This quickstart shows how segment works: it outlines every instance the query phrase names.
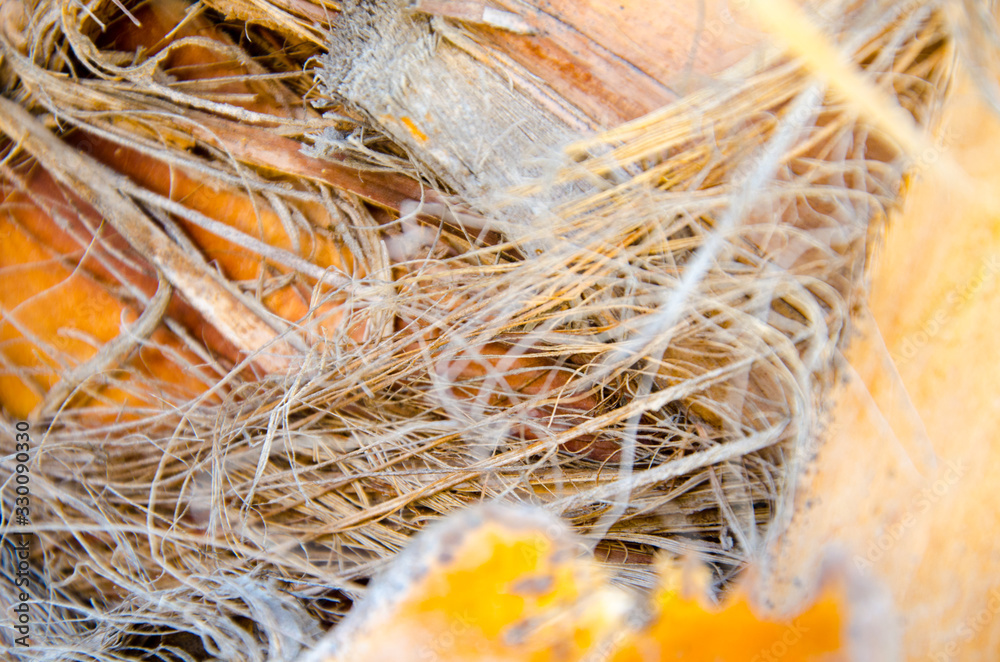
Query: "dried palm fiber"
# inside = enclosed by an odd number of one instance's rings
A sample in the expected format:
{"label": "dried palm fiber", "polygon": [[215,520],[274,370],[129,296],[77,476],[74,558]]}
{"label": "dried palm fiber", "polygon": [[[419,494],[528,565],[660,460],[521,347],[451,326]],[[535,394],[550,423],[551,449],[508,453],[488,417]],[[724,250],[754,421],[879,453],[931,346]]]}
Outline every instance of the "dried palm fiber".
{"label": "dried palm fiber", "polygon": [[[780,524],[786,496],[817,425],[837,346],[863,289],[863,268],[872,238],[897,199],[905,161],[889,140],[764,41],[748,57],[662,109],[562,149],[563,142],[618,121],[595,110],[564,114],[521,100],[516,121],[544,123],[545,131],[526,133],[489,115],[473,88],[439,100],[444,107],[468,104],[467,115],[430,124],[404,107],[384,111],[344,83],[358,76],[347,49],[357,34],[399,39],[378,21],[412,29],[418,66],[467,61],[471,38],[485,29],[402,11],[351,7],[322,38],[342,48],[326,60],[314,98],[337,112],[323,117],[298,104],[309,83],[284,72],[299,61],[268,46],[280,36],[307,37],[278,20],[225,32],[198,7],[135,55],[136,42],[108,40],[128,20],[113,3],[8,5],[3,43],[4,200],[28,201],[72,240],[48,248],[47,260],[103,285],[128,330],[160,320],[170,339],[132,332],[125,347],[91,364],[103,339],[94,329],[75,327],[90,349],[58,357],[85,370],[53,403],[55,367],[31,378],[38,393],[32,414],[48,429],[32,463],[36,568],[43,571],[53,604],[80,620],[70,636],[53,633],[38,655],[63,656],[84,635],[102,660],[139,655],[131,647],[191,648],[181,634],[146,641],[141,634],[194,633],[203,653],[226,659],[290,658],[363,590],[363,581],[429,520],[481,499],[518,498],[542,503],[598,542],[626,583],[647,584],[649,555],[695,551],[727,578]],[[813,18],[921,123],[926,121],[948,74],[949,50],[942,20],[927,6],[821,4]],[[201,377],[179,394],[162,374],[143,374],[142,352],[157,352]],[[460,140],[440,141],[435,129],[465,123],[494,145],[518,144],[506,161]],[[325,326],[267,301],[288,286],[336,320]],[[182,55],[199,48],[220,57],[224,84],[199,77]],[[226,228],[219,200],[239,200],[253,210],[253,224]],[[248,278],[223,260],[233,244],[262,257]],[[447,212],[446,199],[405,176],[420,173],[466,206]],[[348,248],[322,262],[309,248],[315,241]],[[30,235],[22,213],[5,207],[5,221]],[[369,56],[391,82],[398,63]],[[170,186],[148,174],[170,164]],[[230,35],[246,31],[258,38],[240,46]],[[180,268],[152,247],[184,256]],[[2,313],[12,327],[21,303]],[[231,242],[213,254],[211,236]]]}

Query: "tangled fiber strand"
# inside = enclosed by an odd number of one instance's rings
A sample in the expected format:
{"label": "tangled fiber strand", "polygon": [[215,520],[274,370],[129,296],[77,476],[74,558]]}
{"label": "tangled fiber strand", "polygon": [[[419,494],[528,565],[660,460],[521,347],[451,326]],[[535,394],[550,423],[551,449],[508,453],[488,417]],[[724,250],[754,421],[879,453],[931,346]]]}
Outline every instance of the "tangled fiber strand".
{"label": "tangled fiber strand", "polygon": [[[53,410],[36,411],[44,425],[31,463],[36,605],[46,605],[49,621],[20,659],[293,659],[364,592],[365,582],[427,522],[483,500],[521,500],[542,504],[586,534],[623,583],[648,587],[652,555],[696,553],[727,580],[782,527],[795,477],[820,426],[823,400],[854,310],[863,300],[865,265],[878,233],[899,197],[907,161],[890,141],[778,52],[737,66],[738,82],[708,88],[644,118],[572,145],[541,183],[517,192],[508,210],[465,201],[467,215],[428,215],[418,202],[386,213],[387,189],[349,191],[292,168],[283,170],[225,140],[231,122],[244,122],[253,135],[300,139],[331,126],[345,136],[364,125],[348,108],[322,119],[305,108],[266,113],[161,82],[155,57],[134,63],[98,46],[92,17],[115,16],[114,4],[36,3],[29,45],[3,39],[3,95],[35,113],[4,145],[4,196],[19,194],[68,219],[88,200],[89,180],[61,178],[49,159],[58,196],[45,196],[27,180],[28,156],[44,163],[44,143],[23,138],[43,125],[70,150],[86,150],[80,132],[174,165],[252,199],[261,218],[270,210],[312,237],[343,243],[357,264],[331,286],[307,250],[267,248],[265,236],[236,228],[227,237],[266,254],[267,269],[227,290],[298,353],[287,372],[262,369],[255,354],[219,352],[169,311],[158,315],[180,345],[148,335],[80,380]],[[950,49],[944,25],[929,4],[827,3],[814,20],[922,125],[928,122],[949,73]],[[175,243],[191,239],[179,222],[221,233],[190,200],[173,201],[132,181],[121,192]],[[166,353],[204,384],[195,396],[117,369],[139,347]],[[344,311],[334,333],[312,318],[284,325],[266,306],[267,295],[293,282],[309,291],[311,308]],[[148,271],[143,257],[102,237],[99,217],[78,238],[107,272]],[[383,142],[353,144],[352,163],[416,172]],[[141,395],[150,387],[163,395],[156,403],[128,405],[103,397],[95,376]],[[155,295],[120,278],[110,280],[137,312],[151,308]],[[578,194],[517,218],[548,186]],[[245,75],[269,97],[289,98],[259,69]],[[13,424],[3,420],[4,476],[13,465]],[[11,543],[4,537],[2,591],[12,586]],[[10,512],[15,493],[10,482],[2,488],[4,512]],[[242,59],[239,48],[190,41]],[[72,272],[83,258],[62,258]]]}

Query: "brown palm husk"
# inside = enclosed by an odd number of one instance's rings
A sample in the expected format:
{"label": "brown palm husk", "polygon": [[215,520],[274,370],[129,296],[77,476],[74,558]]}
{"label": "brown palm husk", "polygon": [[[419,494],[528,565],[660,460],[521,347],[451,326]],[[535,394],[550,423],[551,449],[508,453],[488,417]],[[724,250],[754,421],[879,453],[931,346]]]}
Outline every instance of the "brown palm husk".
{"label": "brown palm husk", "polygon": [[[328,69],[313,88],[311,76],[326,43],[310,12],[335,10],[327,3],[261,6],[270,19],[216,1],[212,7],[242,20],[223,40],[186,39],[240,62],[254,99],[202,82],[163,75],[170,48],[134,55],[108,42],[109,27],[128,19],[112,1],[77,4],[43,0],[5,13],[0,70],[5,100],[3,177],[10,189],[25,188],[24,163],[44,167],[63,190],[92,204],[130,247],[127,257],[172,286],[225,337],[213,346],[166,312],[156,317],[196,355],[182,367],[205,376],[207,395],[167,398],[159,406],[125,409],[100,397],[145,338],[94,364],[33,413],[32,524],[36,597],[53,615],[24,657],[132,660],[154,649],[160,658],[291,659],[348,609],[369,578],[427,522],[482,500],[537,502],[573,523],[626,584],[647,586],[655,554],[697,554],[725,581],[782,529],[795,477],[810,454],[852,312],[863,299],[866,264],[889,212],[898,202],[908,161],[893,139],[773,47],[735,66],[723,80],[631,122],[534,156],[533,179],[514,190],[471,189],[357,101],[347,98]],[[257,237],[229,235],[270,265],[258,282],[227,282],[207,263],[191,257],[171,218],[224,232],[186,205],[117,179],[81,146],[80,133],[148,155],[300,222],[309,204],[326,214],[306,229],[346,247],[356,263],[352,271],[323,273],[305,252],[270,248]],[[827,3],[813,18],[920,125],[928,122],[945,87],[951,56],[946,25],[927,5],[886,3],[860,6]],[[264,293],[291,280],[310,292],[314,308],[332,301],[347,313],[337,334],[278,318],[264,306]],[[559,388],[513,388],[529,357],[544,364],[542,381],[563,375]],[[153,305],[151,293],[116,284],[140,311]],[[215,26],[223,17],[195,4],[185,21],[200,13]],[[163,242],[175,246],[179,263],[162,258]],[[230,318],[211,310],[225,296]],[[13,418],[6,417],[4,443],[12,442]],[[5,538],[4,573],[14,561]],[[150,244],[133,238],[158,231]]]}

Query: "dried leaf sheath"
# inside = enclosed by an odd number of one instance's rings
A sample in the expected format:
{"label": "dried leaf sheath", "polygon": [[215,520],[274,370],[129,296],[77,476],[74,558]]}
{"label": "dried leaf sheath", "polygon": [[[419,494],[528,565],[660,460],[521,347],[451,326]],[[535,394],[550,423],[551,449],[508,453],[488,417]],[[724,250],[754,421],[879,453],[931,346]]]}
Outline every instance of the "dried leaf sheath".
{"label": "dried leaf sheath", "polygon": [[[652,585],[654,555],[696,553],[727,580],[780,524],[793,475],[816,427],[825,385],[863,281],[870,240],[899,195],[899,151],[772,48],[648,115],[578,141],[614,97],[595,97],[585,112],[566,99],[537,108],[557,88],[525,90],[526,72],[502,80],[504,40],[554,38],[550,35],[504,35],[483,46],[476,26],[406,14],[422,39],[412,51],[387,49],[369,82],[390,92],[385,99],[353,85],[373,63],[342,50],[325,59],[321,85],[308,93],[332,112],[323,118],[272,86],[304,92],[313,81],[289,76],[273,30],[245,24],[169,47],[144,42],[145,53],[123,52],[143,41],[109,36],[77,5],[42,2],[28,10],[38,28],[2,41],[4,95],[29,110],[24,127],[4,126],[68,189],[60,197],[85,199],[112,222],[160,233],[149,243],[127,226],[104,264],[147,264],[128,301],[146,303],[156,295],[157,267],[195,315],[168,306],[164,322],[221,380],[221,404],[195,397],[142,428],[86,429],[67,407],[52,428],[35,474],[46,521],[47,580],[71,593],[74,606],[94,600],[108,620],[88,625],[117,635],[140,621],[160,635],[171,628],[196,633],[222,657],[258,656],[295,638],[273,622],[297,622],[304,641],[345,612],[368,578],[427,522],[484,500],[523,499],[545,505],[591,539],[625,584]],[[839,28],[823,26],[923,123],[948,74],[947,31],[932,12],[891,19],[887,2],[872,9],[836,4]],[[440,64],[460,64],[498,89],[495,116],[476,84],[448,95],[432,85]],[[323,29],[326,38],[377,50],[379,34],[347,14]],[[156,255],[160,240],[182,253],[213,290],[206,294]],[[87,6],[104,26],[120,15],[110,2]],[[409,55],[425,68],[409,80],[393,57]],[[228,319],[207,302],[215,295],[233,297]],[[452,213],[434,183],[465,199]],[[213,57],[200,68],[180,62],[185,51]],[[331,305],[328,327],[302,312]],[[224,71],[236,82],[184,74]],[[303,15],[294,3],[267,13]],[[254,353],[274,339],[288,347]],[[75,147],[90,159],[61,159]],[[402,173],[427,175],[423,185]]]}
{"label": "dried leaf sheath", "polygon": [[[169,285],[161,295],[157,311],[143,324],[141,316],[89,276],[62,263],[62,256],[47,246],[46,242],[17,223],[18,208],[28,204],[8,198],[3,206],[0,266],[5,274],[2,301],[4,313],[3,350],[5,373],[0,379],[3,404],[10,414],[24,419],[45,401],[40,413],[50,415],[81,386],[84,393],[97,391],[98,401],[154,410],[160,406],[159,400],[176,403],[185,401],[201,393],[213,379],[210,375],[184,374],[175,359],[197,360],[166,329],[154,330],[168,297]],[[131,366],[110,380],[105,376],[97,382],[111,381],[110,389],[87,383],[87,378]],[[142,344],[148,344],[127,365],[125,360]],[[62,398],[50,391],[55,386]]]}

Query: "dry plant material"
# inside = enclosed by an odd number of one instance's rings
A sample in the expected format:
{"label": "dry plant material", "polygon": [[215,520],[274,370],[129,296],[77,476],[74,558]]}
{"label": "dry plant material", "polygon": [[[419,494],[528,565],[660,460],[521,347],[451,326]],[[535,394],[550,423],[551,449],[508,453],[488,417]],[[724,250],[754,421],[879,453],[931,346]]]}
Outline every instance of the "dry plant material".
{"label": "dry plant material", "polygon": [[[197,360],[168,329],[158,327],[170,296],[168,283],[156,296],[163,304],[150,306],[150,318],[142,322],[138,312],[79,266],[83,248],[74,254],[57,252],[68,237],[23,195],[3,190],[3,203],[0,209],[0,267],[4,274],[0,300],[4,313],[4,323],[0,330],[6,374],[0,377],[0,401],[10,415],[23,419],[38,408],[48,416],[69,397],[78,402],[83,394],[94,391],[113,417],[117,406],[155,410],[164,403],[186,402],[207,388],[210,378],[181,370],[178,360]],[[56,386],[60,397],[49,397]]]}
{"label": "dry plant material", "polygon": [[[620,583],[653,587],[656,554],[697,555],[723,585],[784,526],[790,489],[821,420],[822,401],[860,296],[872,241],[900,196],[906,163],[894,142],[765,41],[709,82],[696,44],[686,85],[672,89],[665,73],[632,69],[630,103],[615,107],[613,71],[629,58],[593,21],[523,34],[391,4],[351,3],[326,27],[309,22],[327,3],[215,3],[222,14],[261,21],[227,27],[201,4],[128,4],[145,34],[111,1],[39,0],[4,11],[0,71],[5,229],[48,243],[9,260],[9,267],[37,272],[53,260],[73,300],[93,300],[99,324],[69,313],[63,322],[88,336],[51,352],[22,331],[10,331],[16,391],[4,416],[30,410],[48,430],[31,467],[40,539],[33,562],[77,625],[45,635],[56,649],[75,636],[98,660],[126,656],[138,635],[174,651],[176,631],[200,641],[193,658],[293,658],[365,594],[365,584],[426,523],[485,500],[527,500],[561,516],[593,543]],[[942,19],[930,6],[831,2],[812,17],[849,59],[922,125],[931,114],[949,73],[950,47]],[[570,49],[610,67],[589,83],[525,56],[533,48]],[[284,39],[298,48],[311,39],[315,81],[290,74]],[[504,9],[527,21],[550,20],[512,4]],[[325,115],[298,102],[312,81],[309,97]],[[55,373],[65,365],[72,379],[59,387]]]}
{"label": "dry plant material", "polygon": [[[67,144],[127,176],[129,182],[151,196],[182,206],[173,232],[182,231],[189,244],[231,281],[255,284],[264,310],[297,325],[297,331],[308,338],[334,338],[344,317],[343,300],[329,297],[331,287],[320,279],[355,276],[350,250],[332,240],[330,212],[320,203],[298,202],[282,208],[283,219],[263,196],[255,196],[222,181],[202,176],[198,181],[184,170],[79,129],[65,136]],[[13,184],[4,187],[3,209],[13,232],[26,226],[63,250],[66,261],[91,254],[67,280],[54,275],[44,289],[68,280],[47,296],[64,292],[62,315],[83,315],[77,326],[51,315],[49,333],[39,336],[32,328],[40,314],[27,312],[23,301],[41,293],[20,289],[21,299],[9,303],[23,309],[8,316],[7,334],[34,335],[36,340],[7,346],[6,357],[15,369],[46,362],[49,371],[73,369],[82,374],[88,367],[96,378],[115,363],[79,365],[92,354],[110,354],[101,345],[109,341],[121,320],[125,305],[114,306],[90,295],[96,284],[87,280],[88,271],[108,285],[150,297],[155,289],[158,251],[144,250],[101,222],[101,214],[78,195],[67,190],[37,166],[23,165],[10,173],[27,193],[19,193]],[[176,81],[205,81],[215,93],[247,109],[279,116],[302,114],[284,87],[245,81],[252,68],[238,61],[220,59],[215,51],[200,44],[205,40],[236,50],[202,15],[185,18],[185,2],[142,4],[131,17],[143,23],[144,30],[121,29],[124,16],[107,33],[119,35],[110,45],[150,57],[162,55],[163,74]],[[238,360],[237,350],[256,352],[269,337],[265,329],[254,330],[249,323],[228,325],[227,333],[206,322],[205,304],[199,314],[187,303],[199,297],[189,288],[182,297],[170,297],[172,317],[215,353],[231,361]],[[4,378],[18,393],[10,393],[1,400],[13,415],[27,416],[56,381],[54,375],[38,377],[9,374]],[[184,398],[160,398],[159,402],[175,407],[214,385],[222,375],[196,380],[175,364],[166,371],[185,384]],[[298,261],[311,267],[311,275],[291,281],[292,269],[266,262],[266,246],[285,256],[304,256]],[[18,255],[13,243],[2,266],[11,270],[15,263],[36,271],[54,259],[37,252]],[[49,346],[59,327],[65,327],[60,335],[93,345],[89,351]],[[282,370],[282,361],[266,356],[255,360],[264,370]],[[360,322],[352,330],[356,339],[365,336],[366,325]],[[66,382],[59,391],[64,398],[77,385]],[[188,350],[184,360],[191,366],[199,361]],[[51,415],[54,397],[48,396],[44,411]],[[153,330],[149,329],[133,343],[142,345]],[[244,309],[240,315],[248,322],[257,316]],[[73,303],[85,302],[82,313],[73,311]],[[137,403],[110,397],[127,408]],[[120,257],[107,255],[105,243]],[[98,317],[105,328],[92,328]],[[226,82],[211,86],[211,82],[222,77]],[[147,405],[153,399],[136,395]],[[80,194],[91,193],[85,183]]]}
{"label": "dry plant material", "polygon": [[[148,156],[135,148],[121,145],[82,128],[67,135],[65,141],[86,155],[127,176],[131,192],[142,190],[144,200],[161,198],[192,247],[231,281],[257,284],[260,300],[266,310],[296,325],[296,330],[321,339],[334,340],[342,323],[345,294],[330,295],[330,280],[343,288],[351,280],[365,277],[356,269],[350,250],[330,238],[331,223],[326,209],[317,204],[299,203],[283,209],[284,218],[266,200],[204,176],[197,180],[182,169]],[[238,106],[277,117],[294,116],[284,88],[265,88],[243,80],[256,70],[239,60],[232,44],[200,15],[185,16],[183,2],[140,5],[128,20],[141,22],[143,30],[134,30],[123,15],[105,33],[115,36],[103,45],[157,60],[164,76],[175,82],[198,82]],[[188,330],[205,338],[209,349],[233,361],[233,347],[250,352],[260,350],[267,338],[266,331],[232,327],[217,330],[188,314]],[[270,254],[305,257],[291,262],[309,274],[298,283],[274,285],[292,275],[290,269],[264,261]],[[544,390],[537,376],[509,380],[514,391],[520,391],[522,382],[530,395]],[[364,319],[350,325],[347,337],[361,342],[369,329]],[[254,359],[266,372],[282,371],[285,364],[274,358],[258,357]],[[70,218],[75,229],[82,230],[78,250],[94,241],[84,224]],[[149,285],[148,265],[144,273],[130,273],[132,285]],[[206,42],[232,52],[235,60],[223,60]],[[477,368],[473,365],[458,374],[460,379],[476,377]],[[85,215],[95,218],[99,214],[77,199]],[[131,259],[141,262],[134,244],[127,249]],[[556,379],[555,389],[565,384],[565,379]],[[317,296],[325,300],[320,305],[312,305]],[[254,316],[245,310],[240,314],[249,320]],[[40,175],[52,189],[49,175]],[[114,231],[109,232],[112,241],[120,239]],[[147,248],[146,258],[156,260]],[[38,188],[31,180],[25,186]],[[184,211],[174,211],[179,203]]]}
{"label": "dry plant material", "polygon": [[456,661],[519,660],[571,662],[601,656],[616,662],[656,662],[667,659],[731,662],[769,656],[798,662],[848,660],[850,609],[854,608],[832,585],[795,617],[762,616],[741,587],[721,605],[712,605],[697,578],[707,579],[704,573],[674,566],[661,567],[661,586],[641,617],[627,592],[610,585],[604,573],[560,522],[536,510],[494,508],[477,508],[425,533],[373,583],[368,596],[345,621],[300,662],[313,662],[446,659]]}

